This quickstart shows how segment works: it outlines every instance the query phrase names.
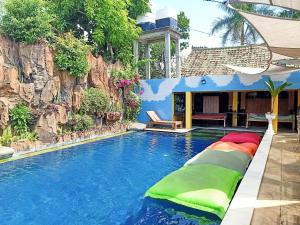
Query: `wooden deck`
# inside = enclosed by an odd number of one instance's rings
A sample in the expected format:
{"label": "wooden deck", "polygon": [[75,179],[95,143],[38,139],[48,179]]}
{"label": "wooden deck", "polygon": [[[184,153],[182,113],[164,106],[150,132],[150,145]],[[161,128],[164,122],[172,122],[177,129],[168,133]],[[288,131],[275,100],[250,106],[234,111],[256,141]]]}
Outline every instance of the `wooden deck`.
{"label": "wooden deck", "polygon": [[293,134],[283,133],[278,135],[274,136],[264,175],[260,189],[256,207],[253,215],[251,225],[300,225],[300,145],[297,141],[297,134]]}

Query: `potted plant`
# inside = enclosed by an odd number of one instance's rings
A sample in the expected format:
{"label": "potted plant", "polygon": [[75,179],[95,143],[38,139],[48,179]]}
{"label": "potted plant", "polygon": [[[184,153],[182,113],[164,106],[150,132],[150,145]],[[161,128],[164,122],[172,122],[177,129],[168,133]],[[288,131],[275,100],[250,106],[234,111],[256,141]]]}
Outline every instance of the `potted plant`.
{"label": "potted plant", "polygon": [[121,110],[122,112],[122,109],[119,103],[114,103],[114,102],[110,105],[109,110],[106,114],[106,118],[107,122],[112,123],[114,123],[120,120],[122,115]]}
{"label": "potted plant", "polygon": [[268,128],[266,132],[266,133],[271,134],[275,134],[273,127],[273,120],[277,118],[275,117],[278,116],[274,114],[274,108],[276,99],[282,91],[283,91],[289,86],[291,86],[291,84],[287,82],[285,82],[281,85],[277,87],[275,85],[273,81],[269,78],[267,82],[266,83],[267,88],[270,93],[272,98],[271,107],[271,112],[266,113],[266,117],[268,121]]}

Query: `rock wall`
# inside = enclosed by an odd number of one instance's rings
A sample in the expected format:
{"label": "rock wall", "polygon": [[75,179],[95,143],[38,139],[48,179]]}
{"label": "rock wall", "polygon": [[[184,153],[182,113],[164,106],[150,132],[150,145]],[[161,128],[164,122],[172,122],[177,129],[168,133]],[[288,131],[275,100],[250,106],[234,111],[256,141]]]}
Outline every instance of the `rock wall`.
{"label": "rock wall", "polygon": [[101,57],[96,58],[91,54],[87,57],[92,69],[83,77],[79,79],[71,76],[65,71],[60,71],[55,65],[53,52],[47,43],[43,42],[33,45],[26,45],[12,41],[6,37],[0,36],[0,128],[3,129],[8,125],[9,119],[9,110],[17,104],[21,102],[30,106],[35,114],[36,121],[35,130],[42,141],[49,142],[57,132],[58,125],[63,124],[67,122],[67,109],[72,108],[77,111],[80,108],[82,96],[85,89],[89,87],[94,87],[103,89],[107,91],[113,99],[118,100],[118,93],[110,76],[112,70],[122,68],[119,64],[108,65]]}

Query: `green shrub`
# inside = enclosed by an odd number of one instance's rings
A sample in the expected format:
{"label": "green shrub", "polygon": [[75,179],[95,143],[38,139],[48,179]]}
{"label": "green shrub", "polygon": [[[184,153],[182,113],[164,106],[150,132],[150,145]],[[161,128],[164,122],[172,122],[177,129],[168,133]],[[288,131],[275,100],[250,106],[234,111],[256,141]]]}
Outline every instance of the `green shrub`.
{"label": "green shrub", "polygon": [[51,26],[52,16],[48,11],[44,0],[6,0],[4,4],[4,8],[5,12],[1,22],[1,29],[3,33],[4,33],[14,40],[19,42],[23,42],[29,44],[35,43],[39,40],[52,36]]}
{"label": "green shrub", "polygon": [[93,126],[94,122],[92,118],[93,117],[91,117],[87,115],[83,115],[77,114],[73,116],[74,124],[74,130],[77,131],[82,131],[87,130]]}
{"label": "green shrub", "polygon": [[132,121],[136,121],[136,120],[141,108],[141,103],[140,99],[138,95],[132,92],[131,91],[127,97],[126,95],[125,104],[126,108],[125,109],[125,115],[124,115],[126,120]]}
{"label": "green shrub", "polygon": [[81,77],[88,73],[90,66],[87,59],[87,54],[89,53],[90,49],[90,48],[87,44],[73,36],[70,32],[64,35],[66,36],[60,37],[58,38],[56,43],[54,47],[56,51],[55,56],[55,62],[59,68],[60,69],[64,71],[68,71],[71,75],[77,77]]}
{"label": "green shrub", "polygon": [[16,137],[18,141],[19,140],[23,140],[24,139],[30,141],[36,141],[38,138],[37,133],[33,132],[25,132],[27,133],[22,133],[21,135]]}
{"label": "green shrub", "polygon": [[4,130],[2,136],[0,138],[0,144],[3,146],[7,146],[12,142],[13,136],[12,130],[10,126],[9,126],[5,129]]}
{"label": "green shrub", "polygon": [[10,118],[11,125],[13,130],[16,135],[20,135],[25,133],[28,132],[29,128],[28,127],[29,121],[31,117],[31,113],[29,107],[26,106],[22,104],[18,104],[13,108],[11,109],[9,114]]}
{"label": "green shrub", "polygon": [[107,112],[110,103],[110,99],[107,93],[104,91],[100,89],[96,88],[90,88],[85,91],[81,107],[81,111],[83,114],[87,114],[99,116],[103,116],[105,112]]}

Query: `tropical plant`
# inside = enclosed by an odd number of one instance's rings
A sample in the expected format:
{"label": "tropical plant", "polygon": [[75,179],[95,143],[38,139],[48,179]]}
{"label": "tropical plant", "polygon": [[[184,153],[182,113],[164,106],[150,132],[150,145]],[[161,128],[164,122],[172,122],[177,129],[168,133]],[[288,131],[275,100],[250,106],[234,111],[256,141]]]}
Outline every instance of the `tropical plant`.
{"label": "tropical plant", "polygon": [[[222,35],[222,44],[224,45],[229,42],[236,44],[237,42],[241,45],[250,44],[256,43],[259,39],[259,35],[253,26],[246,21],[237,11],[222,4],[220,7],[226,14],[223,18],[219,18],[214,22],[212,27],[211,34],[213,35],[222,31],[226,31]],[[273,15],[276,13],[267,7],[259,7],[252,4],[238,4],[234,7],[243,11],[252,12],[267,15]]]}
{"label": "tropical plant", "polygon": [[130,92],[128,96],[126,96],[125,103],[125,119],[130,121],[134,121],[136,120],[141,108],[141,101],[138,95],[133,92]]}
{"label": "tropical plant", "polygon": [[9,126],[3,130],[3,133],[1,137],[0,138],[0,144],[3,146],[7,146],[11,143],[13,138],[13,134],[12,131],[11,126]]}
{"label": "tropical plant", "polygon": [[81,77],[87,74],[90,68],[90,66],[87,60],[87,56],[91,48],[81,40],[78,39],[74,37],[71,33],[67,33],[62,37],[57,38],[57,40],[54,46],[55,48],[55,62],[59,68],[60,69],[66,71],[67,71],[73,76],[77,77]]}
{"label": "tropical plant", "polygon": [[14,40],[19,42],[23,42],[28,44],[32,44],[36,42],[41,39],[49,38],[53,35],[51,25],[52,20],[53,22],[53,16],[49,12],[47,8],[44,0],[6,0],[4,6],[5,13],[4,14],[1,21],[1,30],[7,35]]}
{"label": "tropical plant", "polygon": [[292,85],[293,84],[287,83],[289,82],[284,82],[284,83],[277,87],[275,85],[273,81],[269,78],[268,81],[265,82],[268,90],[270,93],[272,97],[271,113],[273,113],[275,103],[276,99],[277,96],[288,87]]}
{"label": "tropical plant", "polygon": [[90,88],[85,91],[81,107],[80,111],[82,112],[80,113],[94,115],[101,117],[103,116],[105,112],[107,112],[109,105],[110,99],[106,92],[101,89],[95,88]]}
{"label": "tropical plant", "polygon": [[74,131],[83,131],[87,130],[92,127],[94,123],[93,118],[87,115],[83,115],[78,114],[74,115],[72,119],[73,120],[74,128],[73,126]]}
{"label": "tropical plant", "polygon": [[18,104],[10,110],[9,115],[11,124],[14,134],[19,135],[28,132],[29,129],[28,124],[29,126],[29,121],[31,117],[31,113],[29,107],[23,104]]}

